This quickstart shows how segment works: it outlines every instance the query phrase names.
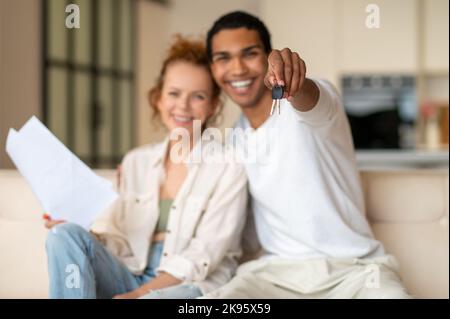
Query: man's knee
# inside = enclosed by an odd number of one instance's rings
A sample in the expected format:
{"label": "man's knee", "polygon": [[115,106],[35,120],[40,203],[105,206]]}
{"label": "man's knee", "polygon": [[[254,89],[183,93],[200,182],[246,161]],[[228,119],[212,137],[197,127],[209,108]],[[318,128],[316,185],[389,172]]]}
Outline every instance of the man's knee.
{"label": "man's knee", "polygon": [[411,299],[412,297],[407,292],[405,288],[399,285],[395,285],[391,286],[384,285],[377,288],[366,288],[361,291],[358,298],[367,299]]}
{"label": "man's knee", "polygon": [[251,274],[246,274],[244,275],[239,275],[235,276],[232,280],[223,286],[213,291],[208,293],[205,297],[205,299],[211,298],[212,299],[233,299],[252,298],[251,290],[255,289],[255,285],[253,281],[249,278]]}
{"label": "man's knee", "polygon": [[401,287],[387,287],[389,288],[382,289],[379,295],[379,299],[411,299],[412,297],[407,293],[405,288]]}

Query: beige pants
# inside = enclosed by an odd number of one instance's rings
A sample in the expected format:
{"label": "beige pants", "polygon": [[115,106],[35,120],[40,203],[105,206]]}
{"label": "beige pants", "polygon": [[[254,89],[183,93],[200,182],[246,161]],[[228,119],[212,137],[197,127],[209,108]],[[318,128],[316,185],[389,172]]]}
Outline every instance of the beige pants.
{"label": "beige pants", "polygon": [[376,299],[380,298],[397,299],[410,298],[397,275],[398,267],[395,258],[391,256],[384,256],[372,259],[319,259],[304,261],[300,261],[281,259],[260,259],[248,262],[240,266],[235,277],[226,285],[205,295],[204,298],[217,298],[221,299],[238,298],[344,298],[361,298]]}

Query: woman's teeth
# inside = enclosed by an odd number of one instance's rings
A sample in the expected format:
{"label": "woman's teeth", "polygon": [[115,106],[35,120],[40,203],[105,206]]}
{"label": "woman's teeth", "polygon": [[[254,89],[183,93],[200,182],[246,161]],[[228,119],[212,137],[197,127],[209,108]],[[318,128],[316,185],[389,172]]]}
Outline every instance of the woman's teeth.
{"label": "woman's teeth", "polygon": [[251,84],[252,80],[246,80],[244,81],[234,81],[230,82],[231,86],[235,88],[245,88],[247,87]]}
{"label": "woman's teeth", "polygon": [[174,117],[175,121],[185,123],[191,122],[193,118],[191,117],[175,116],[174,114],[173,119]]}

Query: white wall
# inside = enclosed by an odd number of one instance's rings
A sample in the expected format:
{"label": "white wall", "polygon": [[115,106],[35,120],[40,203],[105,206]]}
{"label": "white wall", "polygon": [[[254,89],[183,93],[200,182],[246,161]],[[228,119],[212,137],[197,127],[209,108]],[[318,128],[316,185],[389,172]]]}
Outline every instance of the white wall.
{"label": "white wall", "polygon": [[13,167],[5,151],[5,141],[9,127],[20,128],[31,115],[41,116],[41,71],[40,67],[41,49],[40,1],[32,0],[0,0],[0,168]]}
{"label": "white wall", "polygon": [[[414,73],[418,71],[418,11],[417,0],[379,0],[375,1],[369,0],[336,0],[338,4],[336,14],[338,19],[336,25],[338,40],[336,50],[340,73]],[[368,28],[365,22],[368,15],[365,8],[372,3],[378,4],[380,12],[380,28]]]}
{"label": "white wall", "polygon": [[136,13],[136,28],[137,32],[136,37],[136,87],[135,87],[137,107],[136,117],[137,123],[136,141],[138,145],[157,141],[161,139],[163,132],[157,129],[151,120],[151,111],[147,99],[147,93],[149,89],[154,83],[157,77],[165,49],[165,43],[168,36],[167,29],[169,25],[169,13],[167,8],[158,4],[143,0],[136,1],[137,8]]}
{"label": "white wall", "polygon": [[215,20],[224,14],[236,10],[243,10],[255,14],[259,14],[260,0],[221,0],[217,1],[205,0],[171,0],[170,13],[170,19],[169,34],[180,32],[187,35],[205,35],[208,30],[212,25]]}
{"label": "white wall", "polygon": [[424,58],[423,65],[426,72],[433,73],[442,73],[441,70],[446,70],[448,74],[449,64],[449,0],[428,0],[423,3],[424,29],[423,31],[424,35]]}
{"label": "white wall", "polygon": [[270,0],[261,0],[261,17],[270,30],[272,37],[272,44],[275,49],[280,49],[287,47],[298,52],[306,64],[308,76],[326,78],[336,85],[337,83],[336,70],[337,66],[336,61],[336,32],[335,28],[336,20],[335,13],[337,4],[335,0],[322,0],[318,1],[302,0],[284,0],[280,6],[281,2]]}

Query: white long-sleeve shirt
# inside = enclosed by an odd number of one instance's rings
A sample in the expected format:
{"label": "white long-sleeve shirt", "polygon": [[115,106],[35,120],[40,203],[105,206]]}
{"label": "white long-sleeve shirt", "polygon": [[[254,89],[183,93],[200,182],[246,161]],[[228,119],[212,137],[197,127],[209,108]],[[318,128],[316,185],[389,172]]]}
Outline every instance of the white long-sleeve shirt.
{"label": "white long-sleeve shirt", "polygon": [[374,239],[365,216],[364,201],[354,154],[353,144],[349,124],[338,94],[329,82],[314,80],[321,92],[317,105],[309,111],[301,112],[296,109],[286,100],[281,100],[281,114],[272,115],[256,130],[251,127],[247,119],[242,115],[235,127],[249,131],[247,135],[229,136],[229,142],[234,145],[245,165],[248,179],[255,225],[259,240],[263,249],[270,255],[287,258],[306,259],[326,257],[343,258],[357,258],[372,257],[384,254],[382,245]]}

